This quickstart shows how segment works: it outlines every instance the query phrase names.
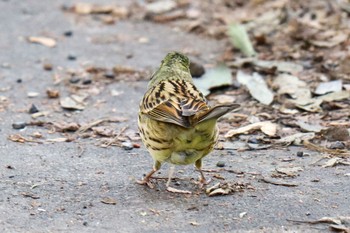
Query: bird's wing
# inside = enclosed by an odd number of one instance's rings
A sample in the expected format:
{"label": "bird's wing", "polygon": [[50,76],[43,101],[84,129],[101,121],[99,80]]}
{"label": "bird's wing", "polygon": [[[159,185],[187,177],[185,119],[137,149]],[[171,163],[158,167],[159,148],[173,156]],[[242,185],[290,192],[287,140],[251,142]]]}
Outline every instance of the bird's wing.
{"label": "bird's wing", "polygon": [[209,110],[206,99],[204,97],[196,88],[192,83],[181,80],[168,80],[161,82],[146,93],[142,101],[140,108],[142,113],[157,121],[172,123],[186,128],[190,127],[193,123],[191,119],[194,115],[200,112]]}

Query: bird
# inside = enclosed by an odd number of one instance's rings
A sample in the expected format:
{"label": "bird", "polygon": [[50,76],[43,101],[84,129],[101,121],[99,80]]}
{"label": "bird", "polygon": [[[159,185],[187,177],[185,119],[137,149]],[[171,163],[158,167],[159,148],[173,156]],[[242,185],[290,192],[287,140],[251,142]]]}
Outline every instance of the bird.
{"label": "bird", "polygon": [[218,136],[219,132],[217,124],[217,120],[225,114],[241,106],[235,103],[222,104],[211,107],[205,97],[196,87],[193,82],[189,67],[191,62],[188,57],[179,52],[169,52],[162,61],[158,70],[152,75],[148,84],[148,88],[140,103],[138,117],[138,123],[139,133],[143,143],[154,160],[153,169],[140,180],[136,183],[152,186],[151,182],[152,175],[160,169],[163,163],[168,163],[176,165],[187,165],[194,164],[196,169],[200,174],[199,183],[202,187],[208,183],[202,171],[202,159],[212,151],[218,140]]}

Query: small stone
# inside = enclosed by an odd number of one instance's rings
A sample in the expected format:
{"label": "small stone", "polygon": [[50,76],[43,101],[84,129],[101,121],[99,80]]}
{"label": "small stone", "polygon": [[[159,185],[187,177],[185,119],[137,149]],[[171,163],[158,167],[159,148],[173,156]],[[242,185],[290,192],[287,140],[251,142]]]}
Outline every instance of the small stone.
{"label": "small stone", "polygon": [[123,142],[122,144],[122,148],[125,150],[132,150],[134,148],[132,143],[130,142]]}
{"label": "small stone", "polygon": [[115,78],[115,74],[113,72],[109,71],[108,70],[105,74],[104,72],[104,77],[108,78],[109,79],[114,79]]}
{"label": "small stone", "polygon": [[259,142],[259,140],[255,137],[251,137],[248,139],[248,143],[258,144]]}
{"label": "small stone", "polygon": [[78,58],[74,55],[70,54],[67,56],[67,59],[72,61],[77,59]]}
{"label": "small stone", "polygon": [[204,66],[196,62],[191,61],[190,66],[190,72],[193,78],[194,77],[198,77],[202,76],[205,72]]}
{"label": "small stone", "polygon": [[92,83],[92,80],[90,79],[87,79],[83,80],[82,84],[84,85],[88,85]]}
{"label": "small stone", "polygon": [[45,63],[44,65],[43,63],[43,69],[47,71],[51,71],[53,69],[53,65],[49,63]]}
{"label": "small stone", "polygon": [[223,161],[218,161],[216,165],[218,167],[225,167],[225,162]]}
{"label": "small stone", "polygon": [[297,154],[298,157],[303,157],[304,156],[304,152],[302,151],[298,151]]}
{"label": "small stone", "polygon": [[29,98],[34,98],[40,95],[39,94],[38,92],[28,92],[27,95]]}
{"label": "small stone", "polygon": [[86,222],[83,222],[83,225],[86,226],[88,225],[88,222],[84,221]]}
{"label": "small stone", "polygon": [[22,79],[17,79],[16,82],[18,83],[22,83]]}
{"label": "small stone", "polygon": [[32,114],[39,112],[38,108],[33,104],[32,104],[29,110],[29,113]]}
{"label": "small stone", "polygon": [[26,127],[26,123],[24,122],[16,122],[12,124],[13,129],[22,129]]}
{"label": "small stone", "polygon": [[16,169],[11,165],[7,165],[6,168],[9,169]]}
{"label": "small stone", "polygon": [[73,35],[73,31],[69,30],[67,31],[66,31],[62,34],[67,37],[71,37]]}
{"label": "small stone", "polygon": [[80,82],[80,78],[76,77],[75,78],[74,76],[70,78],[69,81],[70,83],[75,84],[79,82]]}
{"label": "small stone", "polygon": [[338,149],[342,150],[340,149],[345,149],[345,144],[343,142],[337,141],[332,143],[331,143],[329,147],[329,149]]}
{"label": "small stone", "polygon": [[46,91],[48,97],[51,98],[58,98],[59,96],[59,91],[54,89],[48,88]]}

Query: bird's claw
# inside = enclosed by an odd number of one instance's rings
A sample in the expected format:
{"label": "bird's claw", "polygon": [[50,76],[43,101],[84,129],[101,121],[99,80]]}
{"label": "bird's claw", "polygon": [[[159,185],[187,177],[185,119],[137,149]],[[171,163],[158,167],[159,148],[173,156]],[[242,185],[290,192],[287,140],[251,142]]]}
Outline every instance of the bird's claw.
{"label": "bird's claw", "polygon": [[144,179],[142,180],[138,180],[135,182],[141,185],[146,185],[150,188],[153,189],[154,188],[154,184],[151,184],[153,183],[149,180],[151,179]]}
{"label": "bird's claw", "polygon": [[206,180],[205,178],[200,178],[198,184],[199,188],[201,189],[205,186],[209,184],[211,181],[211,179]]}

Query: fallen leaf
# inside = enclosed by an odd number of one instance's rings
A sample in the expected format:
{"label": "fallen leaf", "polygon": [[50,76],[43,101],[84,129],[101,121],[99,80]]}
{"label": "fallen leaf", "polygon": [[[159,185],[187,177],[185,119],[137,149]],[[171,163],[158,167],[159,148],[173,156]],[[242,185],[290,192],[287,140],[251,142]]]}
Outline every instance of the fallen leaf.
{"label": "fallen leaf", "polygon": [[255,72],[251,75],[239,70],[237,73],[237,81],[242,84],[246,86],[248,89],[253,98],[266,105],[270,105],[272,103],[274,96],[271,90],[268,88],[266,83],[262,76]]}
{"label": "fallen leaf", "polygon": [[265,121],[263,122],[259,122],[255,123],[245,126],[235,129],[228,131],[225,136],[227,138],[235,136],[233,135],[241,134],[245,134],[258,129],[260,130],[265,134],[269,136],[275,136],[277,131],[277,124],[273,123],[270,121]]}
{"label": "fallen leaf", "polygon": [[53,39],[48,37],[40,37],[30,36],[32,37],[28,37],[28,41],[32,43],[36,43],[41,44],[48,47],[55,47],[56,45],[56,40]]}
{"label": "fallen leaf", "polygon": [[336,35],[332,37],[328,40],[327,41],[321,40],[310,40],[309,42],[313,45],[320,47],[324,47],[329,48],[333,47],[341,43],[342,43],[348,39],[348,34],[343,33],[339,32],[338,35]]}
{"label": "fallen leaf", "polygon": [[300,72],[304,69],[302,65],[293,62],[281,61],[271,60],[273,61],[264,60],[260,60],[255,57],[249,57],[247,58],[236,58],[235,61],[228,63],[228,65],[237,68],[241,68],[245,65],[249,64],[254,66],[257,70],[268,71],[270,71],[270,73],[274,73],[275,71],[296,74]]}
{"label": "fallen leaf", "polygon": [[324,82],[319,84],[316,89],[314,93],[318,95],[323,95],[332,92],[340,92],[342,89],[342,80],[334,80],[336,81]]}
{"label": "fallen leaf", "polygon": [[72,97],[68,97],[62,98],[60,100],[60,104],[62,108],[70,110],[83,110],[85,108],[85,104],[84,104],[80,101],[79,100],[81,99],[75,100],[78,98],[74,98],[71,96]]}
{"label": "fallen leaf", "polygon": [[350,165],[350,163],[346,162],[344,159],[336,157],[330,159],[323,165],[321,166],[325,168],[329,167],[333,167],[339,164],[346,165]]}
{"label": "fallen leaf", "polygon": [[237,192],[241,192],[245,190],[245,189],[252,188],[247,184],[235,182],[237,183],[235,183],[223,181],[218,183],[206,189],[206,192],[208,196],[229,195],[227,194],[229,194]]}
{"label": "fallen leaf", "polygon": [[223,65],[218,65],[217,67],[210,69],[208,69],[204,75],[200,78],[196,79],[193,80],[197,88],[205,95],[206,95],[210,94],[210,90],[214,88],[218,88],[220,87],[232,85],[232,78],[231,71],[227,66]]}
{"label": "fallen leaf", "polygon": [[333,92],[322,96],[316,97],[317,100],[326,101],[326,102],[337,101],[345,99],[349,99],[350,97],[350,91],[341,91],[337,92]]}
{"label": "fallen leaf", "polygon": [[324,127],[318,124],[310,124],[302,120],[298,120],[296,123],[300,128],[308,132],[322,132],[320,131],[324,129]]}
{"label": "fallen leaf", "polygon": [[292,62],[280,61],[272,61],[258,60],[254,60],[253,63],[255,66],[266,69],[272,69],[274,66],[280,72],[285,72],[293,74],[299,73],[299,72],[303,71],[303,66]]}
{"label": "fallen leaf", "polygon": [[228,33],[232,42],[234,46],[240,50],[245,56],[254,56],[256,53],[249,38],[249,36],[244,26],[240,24],[230,24],[228,28]]}
{"label": "fallen leaf", "polygon": [[315,133],[295,133],[297,134],[290,135],[277,140],[276,139],[276,143],[286,144],[290,145],[289,144],[301,145],[303,141],[305,141],[313,139],[315,137]]}

